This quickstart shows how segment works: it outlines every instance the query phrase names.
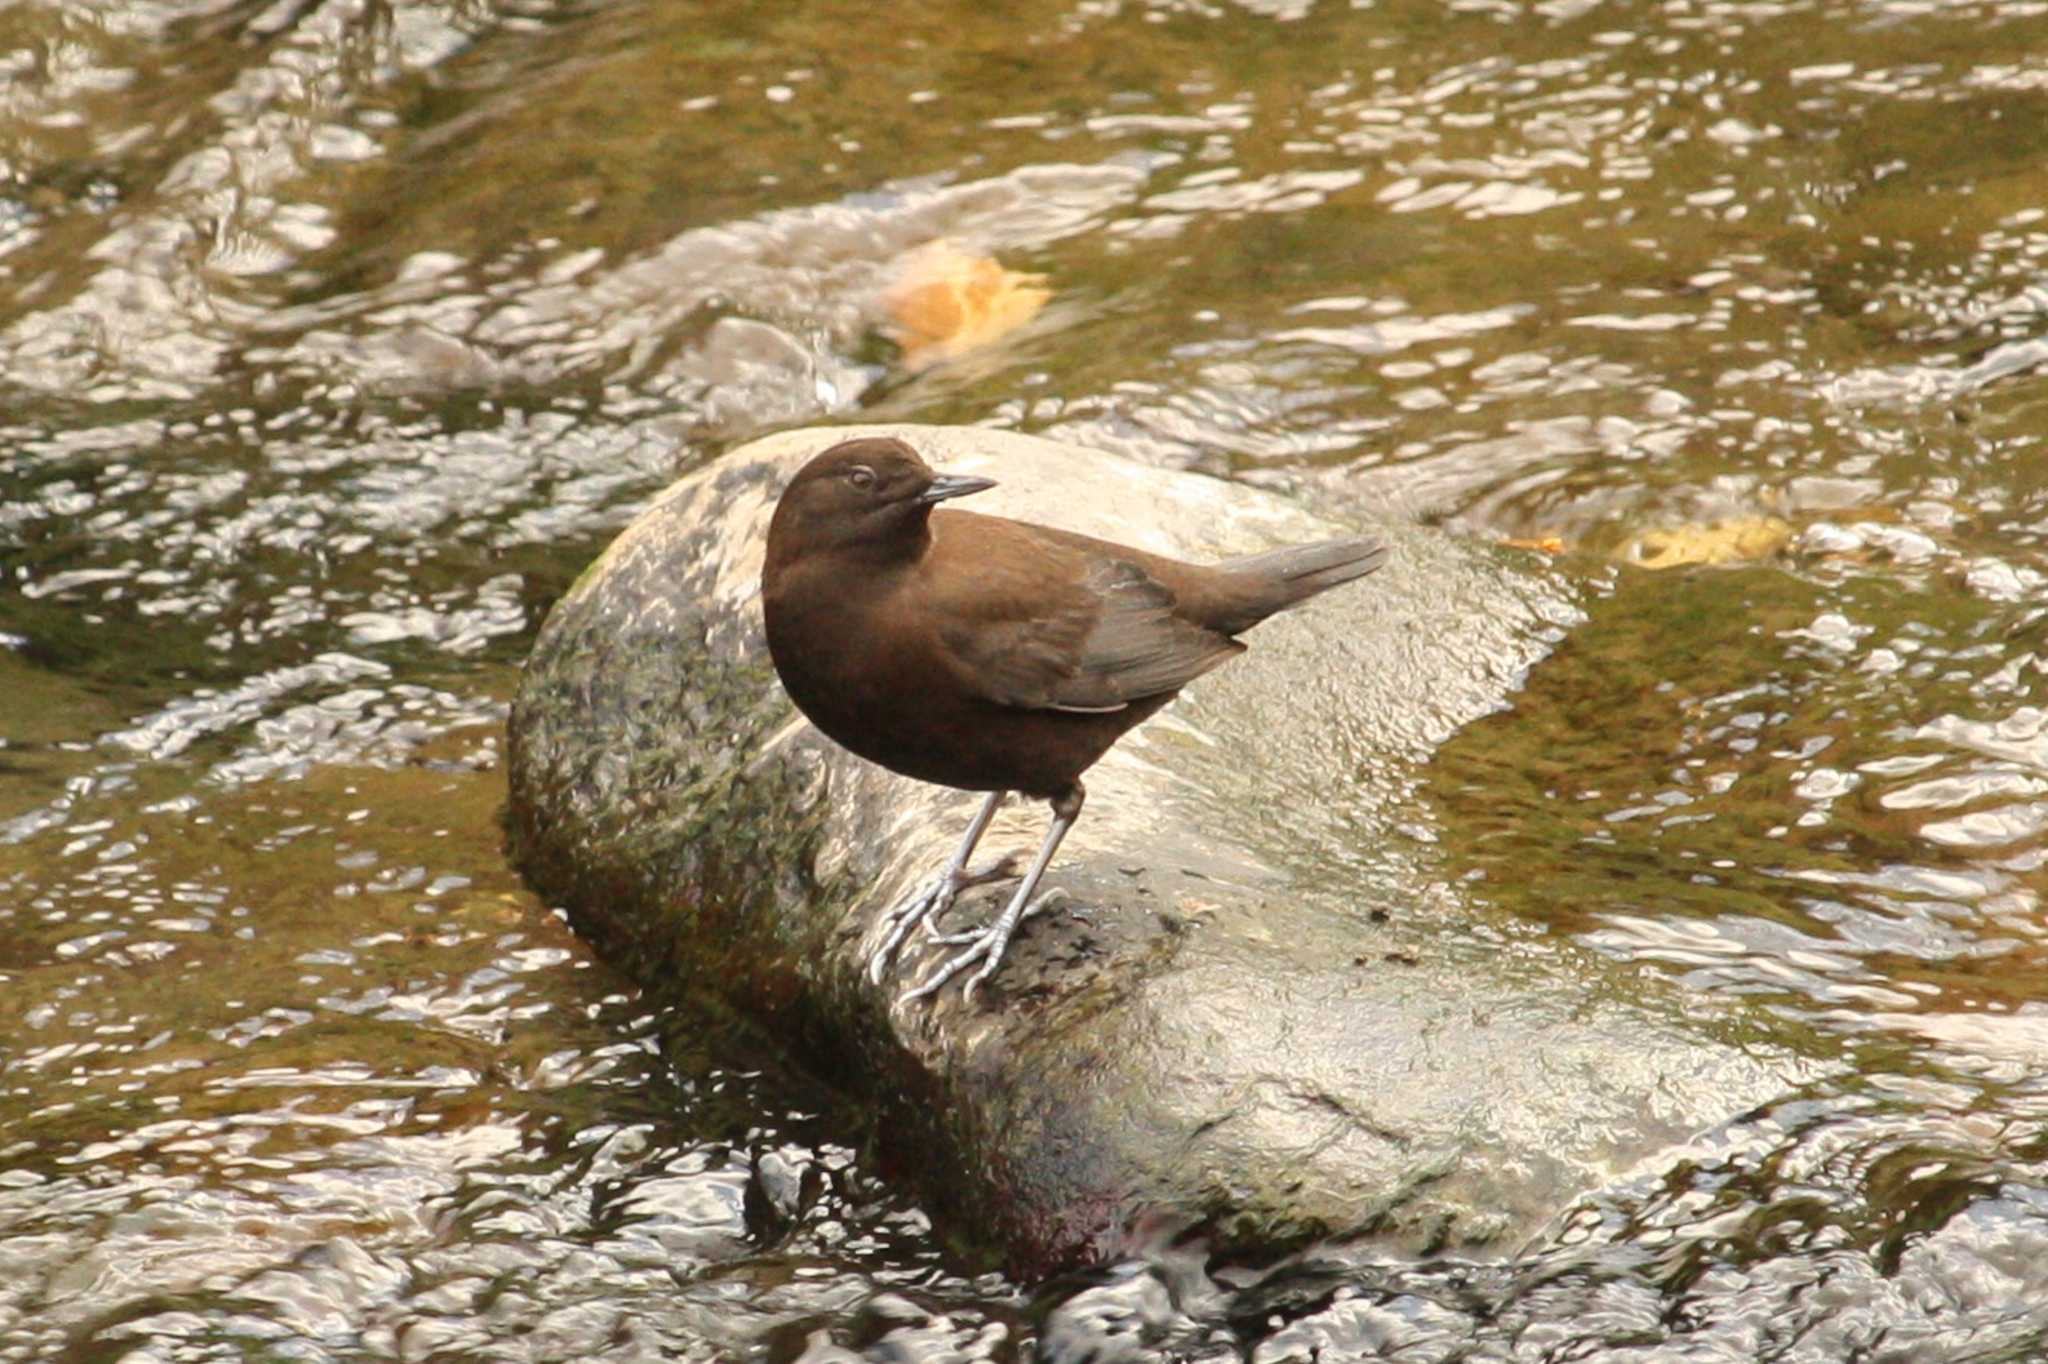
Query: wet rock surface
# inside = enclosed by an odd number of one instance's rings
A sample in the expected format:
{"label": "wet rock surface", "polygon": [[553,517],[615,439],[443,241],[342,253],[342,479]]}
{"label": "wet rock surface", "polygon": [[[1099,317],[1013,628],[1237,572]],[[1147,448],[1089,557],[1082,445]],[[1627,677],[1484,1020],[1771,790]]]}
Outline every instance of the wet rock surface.
{"label": "wet rock surface", "polygon": [[[1577,618],[1569,591],[1533,567],[1415,528],[1373,526],[1395,546],[1388,568],[1249,633],[1249,654],[1197,683],[1089,773],[1090,803],[1047,880],[1070,898],[1029,923],[983,994],[903,1006],[896,997],[942,950],[921,942],[880,986],[861,970],[887,905],[941,863],[980,798],[900,779],[844,753],[795,715],[766,660],[756,597],[765,521],[791,471],[853,430],[902,434],[936,467],[998,478],[976,506],[1200,560],[1336,533],[1295,504],[1259,491],[1021,435],[964,427],[803,429],[751,443],[676,484],[628,529],[555,607],[531,656],[510,726],[515,853],[532,882],[607,952],[652,985],[713,992],[791,1040],[818,1071],[879,1109],[883,1164],[914,1179],[953,1235],[999,1248],[1014,1266],[1036,1272],[1114,1254],[1137,1229],[1198,1228],[1217,1245],[1268,1254],[1316,1237],[1365,1235],[1406,1250],[1512,1248],[1578,1195],[1784,1089],[1813,1069],[1741,1010],[1472,906],[1435,866],[1429,810],[1415,797],[1421,765],[1456,728],[1493,711]],[[1042,803],[1012,801],[983,847],[1028,849],[1044,827]],[[955,923],[993,914],[1004,886],[964,894]]]}

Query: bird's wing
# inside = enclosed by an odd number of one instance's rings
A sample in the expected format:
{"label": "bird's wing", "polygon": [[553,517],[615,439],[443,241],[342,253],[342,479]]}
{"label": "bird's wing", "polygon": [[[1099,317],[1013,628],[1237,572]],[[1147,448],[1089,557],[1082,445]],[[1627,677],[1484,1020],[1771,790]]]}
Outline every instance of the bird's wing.
{"label": "bird's wing", "polygon": [[1112,712],[1135,700],[1170,692],[1243,650],[1234,639],[1175,616],[1176,596],[1136,564],[1101,553],[1082,552],[1015,522],[1014,550],[984,556],[976,573],[941,575],[951,587],[939,612],[941,640],[962,678],[988,699],[1014,707]]}

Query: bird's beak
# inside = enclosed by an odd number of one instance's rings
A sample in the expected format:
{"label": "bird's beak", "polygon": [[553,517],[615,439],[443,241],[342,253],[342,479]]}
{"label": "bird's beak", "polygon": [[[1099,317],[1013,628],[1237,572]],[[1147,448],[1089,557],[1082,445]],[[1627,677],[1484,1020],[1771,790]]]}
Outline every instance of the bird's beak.
{"label": "bird's beak", "polygon": [[913,498],[914,502],[927,505],[980,492],[996,486],[996,480],[981,477],[942,474],[935,477],[925,490]]}

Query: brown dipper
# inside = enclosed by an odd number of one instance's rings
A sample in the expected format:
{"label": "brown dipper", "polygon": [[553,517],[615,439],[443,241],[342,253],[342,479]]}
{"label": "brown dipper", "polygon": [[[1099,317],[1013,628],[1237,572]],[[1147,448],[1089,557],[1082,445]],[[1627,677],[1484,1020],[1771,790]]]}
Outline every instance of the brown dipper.
{"label": "brown dipper", "polygon": [[895,772],[937,784],[991,792],[946,868],[890,909],[890,931],[869,960],[875,982],[909,931],[944,911],[962,888],[1009,875],[1011,859],[969,872],[967,862],[1000,804],[1011,790],[1051,801],[1053,822],[1021,886],[991,927],[939,940],[964,946],[904,998],[930,996],[961,969],[984,960],[964,989],[967,997],[996,970],[1016,925],[1045,902],[1031,897],[1085,798],[1080,776],[1126,732],[1169,702],[1187,682],[1245,650],[1233,637],[1266,617],[1379,567],[1387,551],[1371,539],[1336,540],[1197,566],[1059,529],[933,506],[995,485],[991,479],[934,473],[907,443],[866,436],[837,444],[805,464],[782,493],[769,529],[762,587],[768,645],[782,683],[805,716],[840,745]]}

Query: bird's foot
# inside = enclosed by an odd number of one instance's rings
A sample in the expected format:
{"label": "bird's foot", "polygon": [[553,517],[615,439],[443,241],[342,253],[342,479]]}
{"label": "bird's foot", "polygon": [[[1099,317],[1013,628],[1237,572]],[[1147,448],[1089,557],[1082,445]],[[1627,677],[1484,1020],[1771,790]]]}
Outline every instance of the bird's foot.
{"label": "bird's foot", "polygon": [[941,943],[950,942],[959,935],[942,934],[937,927],[939,916],[960,891],[976,886],[1016,878],[1019,874],[1016,866],[1020,855],[1013,852],[979,868],[962,872],[955,878],[953,895],[947,897],[947,905],[921,916],[927,938]]}
{"label": "bird's foot", "polygon": [[978,868],[949,868],[912,890],[886,912],[887,934],[869,958],[868,973],[871,983],[880,983],[892,958],[910,933],[922,922],[928,934],[936,935],[935,922],[963,889],[1015,876],[1016,853]]}
{"label": "bird's foot", "polygon": [[[991,928],[971,929],[950,933],[939,932],[934,921],[927,919],[926,936],[928,942],[945,946],[962,946],[981,942],[990,932]],[[1028,903],[1014,920],[1011,930],[1049,906],[1069,898],[1063,890],[1049,890]]]}
{"label": "bird's foot", "polygon": [[1053,903],[1067,898],[1066,891],[1051,888],[1022,907],[1012,906],[985,929],[952,935],[934,935],[936,941],[950,945],[964,945],[963,950],[946,959],[925,980],[901,997],[906,1003],[935,995],[948,980],[978,960],[984,963],[965,983],[962,993],[963,1003],[971,1001],[976,989],[998,969],[1013,934],[1023,921]]}

